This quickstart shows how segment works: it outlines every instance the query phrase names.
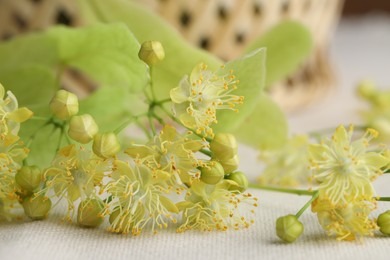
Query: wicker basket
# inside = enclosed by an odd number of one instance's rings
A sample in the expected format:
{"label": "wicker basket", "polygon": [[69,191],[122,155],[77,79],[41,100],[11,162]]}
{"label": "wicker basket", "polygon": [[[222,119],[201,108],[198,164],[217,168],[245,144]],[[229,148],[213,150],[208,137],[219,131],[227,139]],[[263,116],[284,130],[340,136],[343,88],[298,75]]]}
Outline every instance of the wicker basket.
{"label": "wicker basket", "polygon": [[[290,111],[299,108],[313,100],[333,85],[334,81],[333,73],[328,61],[327,52],[329,41],[334,27],[338,19],[343,0],[205,0],[136,0],[154,10],[180,31],[189,42],[206,49],[225,60],[229,60],[240,55],[247,45],[272,26],[284,19],[295,19],[304,23],[313,32],[315,47],[312,54],[304,65],[295,74],[272,88],[272,95],[282,107]],[[17,34],[46,27],[56,23],[60,23],[75,26],[80,24],[76,6],[73,0],[0,0],[0,38],[4,40]]]}

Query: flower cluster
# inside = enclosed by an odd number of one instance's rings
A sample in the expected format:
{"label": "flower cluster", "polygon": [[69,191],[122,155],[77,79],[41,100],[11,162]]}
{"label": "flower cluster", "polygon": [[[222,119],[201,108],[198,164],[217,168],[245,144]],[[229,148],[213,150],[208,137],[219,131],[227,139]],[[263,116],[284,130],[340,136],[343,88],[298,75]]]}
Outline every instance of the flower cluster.
{"label": "flower cluster", "polygon": [[208,70],[206,65],[202,63],[194,68],[189,77],[187,75],[180,81],[179,86],[171,90],[170,96],[174,104],[173,111],[180,121],[187,127],[195,129],[198,134],[202,134],[206,136],[213,136],[213,132],[211,126],[213,123],[217,123],[217,110],[225,109],[237,111],[236,105],[243,103],[243,97],[231,93],[236,89],[239,82],[235,77],[232,70],[227,74],[215,73]]}
{"label": "flower cluster", "polygon": [[348,131],[343,126],[339,126],[335,132],[331,139],[325,139],[319,144],[311,144],[309,147],[311,168],[313,173],[313,178],[319,183],[318,192],[318,198],[312,203],[312,211],[316,213],[320,223],[328,233],[336,235],[339,240],[350,240],[359,239],[364,236],[371,235],[377,228],[374,220],[370,219],[369,215],[376,207],[376,203],[374,199],[375,193],[371,183],[387,168],[390,162],[389,158],[385,156],[385,149],[378,151],[370,151],[369,142],[378,135],[374,129],[368,129],[362,137],[352,141],[353,130],[352,125]]}
{"label": "flower cluster", "polygon": [[23,160],[27,157],[28,149],[24,147],[18,135],[20,124],[28,119],[32,116],[32,112],[24,107],[18,109],[18,103],[14,95],[9,90],[7,93],[7,97],[5,97],[5,88],[0,84],[0,113],[1,117],[0,124],[0,220],[4,219],[8,220],[13,217],[13,209],[18,205],[22,198],[27,192],[20,183],[16,177],[22,166]]}
{"label": "flower cluster", "polygon": [[[151,138],[144,143],[119,144],[118,131],[100,133],[94,118],[88,114],[78,115],[78,98],[73,94],[64,90],[58,91],[52,100],[50,106],[54,118],[63,132],[67,128],[68,145],[59,149],[51,164],[43,173],[44,184],[39,191],[34,190],[35,198],[25,210],[31,218],[41,218],[51,207],[45,202],[55,199],[64,199],[69,207],[66,219],[73,220],[73,214],[77,212],[77,221],[81,226],[96,227],[102,224],[105,217],[109,220],[109,232],[138,235],[147,229],[153,233],[177,223],[177,232],[193,229],[204,231],[248,228],[253,222],[252,216],[258,200],[245,191],[248,186],[248,181],[244,173],[238,171],[237,141],[233,135],[222,133],[212,134],[210,125],[217,122],[216,109],[233,109],[237,103],[242,103],[242,98],[230,94],[238,81],[231,73],[227,76],[220,76],[207,70],[205,65],[199,65],[194,70],[189,81],[183,80],[181,86],[182,94],[177,88],[171,92],[175,110],[179,112],[177,104],[188,106],[185,110],[185,115],[177,114],[184,127],[195,128],[196,132],[188,131],[181,133],[176,127],[162,122],[161,132],[154,131],[155,126],[151,124]],[[145,59],[151,64],[161,58],[154,56],[154,47],[148,46],[148,51],[140,54],[140,58]],[[155,101],[150,107],[146,117],[153,117],[160,103]],[[31,204],[41,202],[39,212],[32,212]],[[186,101],[181,97],[188,94]],[[213,136],[211,140],[204,135]],[[160,123],[165,119],[157,118]]]}

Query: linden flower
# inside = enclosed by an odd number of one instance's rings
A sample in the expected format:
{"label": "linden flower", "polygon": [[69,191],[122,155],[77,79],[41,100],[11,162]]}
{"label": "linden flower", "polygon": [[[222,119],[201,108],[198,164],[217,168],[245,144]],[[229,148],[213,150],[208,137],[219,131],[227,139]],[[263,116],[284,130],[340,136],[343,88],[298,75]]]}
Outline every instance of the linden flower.
{"label": "linden flower", "polygon": [[331,139],[327,139],[319,144],[313,144],[309,146],[310,161],[314,179],[319,182],[319,190],[320,198],[324,199],[328,198],[332,204],[347,203],[346,197],[356,198],[361,197],[370,198],[374,195],[374,191],[371,182],[379,175],[384,172],[381,168],[389,164],[389,159],[378,152],[368,152],[369,141],[378,135],[374,129],[368,129],[364,136],[354,141],[351,140],[353,131],[352,125],[347,133],[343,126],[339,126],[335,132]]}
{"label": "linden flower", "polygon": [[6,134],[10,133],[14,135],[18,133],[20,128],[20,124],[33,116],[33,112],[26,108],[27,107],[18,108],[18,102],[15,96],[9,91],[7,91],[7,97],[4,99],[5,91],[4,87],[0,83],[0,132]]}
{"label": "linden flower", "polygon": [[187,75],[180,81],[179,86],[170,91],[170,96],[174,105],[173,107],[174,113],[185,126],[191,128],[196,129],[197,134],[213,135],[210,125],[217,122],[216,113],[218,109],[225,109],[237,111],[236,104],[243,104],[243,97],[231,94],[231,92],[237,88],[238,79],[236,80],[232,70],[226,75],[219,75],[208,70],[206,65],[202,63],[194,68],[189,77]]}
{"label": "linden flower", "polygon": [[23,160],[27,157],[28,151],[26,148],[20,147],[18,143],[19,137],[11,135],[0,134],[0,220],[5,219],[9,220],[12,216],[11,211],[14,206],[19,204],[18,203],[19,196],[15,192],[20,192],[20,188],[16,185],[15,176],[17,172],[21,167]]}
{"label": "linden flower", "polygon": [[307,150],[308,146],[308,137],[303,135],[292,137],[282,148],[276,150],[264,151],[260,156],[261,160],[266,163],[266,168],[258,179],[260,184],[290,186],[295,186],[307,184],[310,176],[310,171],[308,171],[308,165],[307,160],[308,154]]}
{"label": "linden flower", "polygon": [[369,214],[376,209],[376,202],[373,200],[366,200],[357,198],[359,199],[350,201],[348,204],[335,206],[328,200],[316,199],[312,204],[312,211],[316,213],[320,224],[327,231],[328,235],[335,235],[338,240],[349,240],[362,239],[363,236],[372,236],[374,231],[378,229],[375,220],[369,218]]}
{"label": "linden flower", "polygon": [[177,184],[190,183],[195,179],[199,179],[200,175],[200,172],[197,168],[200,162],[199,162],[194,153],[200,150],[204,146],[201,141],[190,139],[191,135],[190,133],[184,136],[180,135],[175,128],[169,125],[165,125],[160,134],[155,136],[147,145],[133,145],[124,152],[136,159],[141,163],[152,169],[154,174],[158,171],[165,171],[172,177],[170,180],[171,185],[175,186]]}
{"label": "linden flower", "polygon": [[108,169],[108,163],[96,156],[89,150],[87,150],[82,147],[78,148],[72,144],[61,149],[52,163],[52,166],[45,171],[44,176],[46,180],[46,184],[47,188],[40,192],[44,193],[49,189],[53,188],[55,195],[60,198],[65,197],[69,204],[69,211],[73,210],[73,202],[78,199],[84,197],[88,197],[94,193],[96,185],[101,187],[104,174]]}
{"label": "linden flower", "polygon": [[[113,197],[108,207],[112,209],[110,216],[110,221],[111,225],[109,230],[113,232],[126,234],[131,232],[134,235],[139,235],[147,225],[151,226],[152,232],[157,233],[157,229],[167,228],[169,220],[175,224],[176,220],[170,212],[178,213],[178,209],[172,201],[163,195],[169,192],[166,186],[165,181],[171,177],[166,172],[160,171],[153,173],[150,169],[143,165],[138,166],[133,163],[115,160],[113,166],[112,180],[102,189]],[[106,210],[105,214],[109,214]]]}
{"label": "linden flower", "polygon": [[[236,185],[232,181],[226,180],[216,185],[208,185],[202,182],[197,182],[192,185],[190,190],[186,196],[186,200],[177,204],[177,206],[183,213],[183,224],[178,228],[177,232],[183,232],[187,230],[196,230],[205,231],[220,230],[224,231],[230,228],[237,230],[241,228],[247,228],[254,222],[253,219],[249,219],[242,215],[241,211],[245,205],[251,207],[257,207],[257,198],[253,197],[250,193],[240,193],[237,191],[230,191],[226,189],[228,185]],[[254,213],[253,209],[250,213]]]}

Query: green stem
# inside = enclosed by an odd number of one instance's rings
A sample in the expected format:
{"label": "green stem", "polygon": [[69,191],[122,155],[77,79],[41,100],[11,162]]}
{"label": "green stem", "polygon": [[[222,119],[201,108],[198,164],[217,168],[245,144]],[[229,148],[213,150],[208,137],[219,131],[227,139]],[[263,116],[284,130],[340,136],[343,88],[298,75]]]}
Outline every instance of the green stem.
{"label": "green stem", "polygon": [[280,192],[285,193],[300,195],[308,195],[313,196],[316,192],[317,191],[312,191],[296,189],[292,189],[276,187],[273,187],[262,185],[250,183],[249,187],[257,189],[272,191]]}
{"label": "green stem", "polygon": [[171,99],[169,98],[161,100],[158,101],[155,101],[155,104],[159,106],[165,103],[171,102]]}
{"label": "green stem", "polygon": [[153,135],[153,136],[156,135],[156,130],[153,120],[153,115],[151,114],[149,115],[148,116],[149,124],[151,128]]}
{"label": "green stem", "polygon": [[375,199],[378,201],[390,201],[390,197],[380,197]]}
{"label": "green stem", "polygon": [[34,116],[29,119],[30,120],[45,121],[49,121],[51,118],[46,117]]}
{"label": "green stem", "polygon": [[306,210],[319,195],[319,191],[316,191],[312,196],[312,198],[297,212],[295,216],[297,217],[295,218],[299,218]]}
{"label": "green stem", "polygon": [[152,136],[148,130],[138,119],[138,118],[133,119],[135,120],[135,122],[141,129],[145,134],[148,139],[151,139],[152,137]]}
{"label": "green stem", "polygon": [[149,72],[150,76],[150,88],[153,102],[154,101],[156,100],[156,97],[153,86],[153,70],[154,72],[153,66],[150,66]]}
{"label": "green stem", "polygon": [[118,127],[113,131],[116,135],[118,134],[126,128],[126,127],[135,119],[131,118],[127,120]]}
{"label": "green stem", "polygon": [[153,109],[151,112],[151,114],[161,125],[165,125],[165,124],[164,120],[155,113]]}
{"label": "green stem", "polygon": [[64,136],[65,130],[64,132],[64,127],[61,127],[60,130],[60,134],[56,150],[56,153],[60,150],[61,146],[62,140]]}
{"label": "green stem", "polygon": [[211,151],[209,151],[205,149],[201,149],[198,151],[210,157],[212,156],[212,155]]}

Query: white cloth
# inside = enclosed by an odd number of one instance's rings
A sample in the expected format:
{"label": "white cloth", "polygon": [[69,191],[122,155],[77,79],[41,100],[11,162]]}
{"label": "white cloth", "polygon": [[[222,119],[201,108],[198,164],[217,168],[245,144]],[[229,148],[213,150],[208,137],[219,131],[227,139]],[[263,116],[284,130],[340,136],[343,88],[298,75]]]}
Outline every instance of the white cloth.
{"label": "white cloth", "polygon": [[[145,234],[135,237],[111,234],[102,229],[85,229],[72,224],[59,222],[60,215],[55,213],[46,221],[0,223],[0,260],[17,259],[132,259],[316,259],[320,260],[353,259],[389,259],[390,239],[379,235],[374,238],[366,238],[362,244],[355,242],[339,242],[326,236],[318,223],[315,215],[308,210],[301,219],[305,226],[305,232],[295,244],[286,244],[279,241],[275,234],[275,220],[280,216],[296,212],[309,199],[307,197],[252,190],[251,192],[260,199],[260,205],[257,209],[256,223],[247,230],[222,232],[203,233],[191,231],[183,234],[176,234],[173,228],[155,235]],[[313,106],[302,112],[289,116],[290,129],[293,134],[358,121],[357,110],[361,105],[354,96],[353,89],[355,83],[362,77],[370,77],[382,85],[390,87],[390,18],[380,17],[369,17],[356,20],[344,20],[338,29],[332,45],[331,53],[334,61],[338,68],[341,87],[326,97],[324,101]],[[256,159],[257,152],[245,147],[240,149],[243,169],[254,179],[260,172]],[[381,183],[375,183],[378,193],[383,196],[390,196],[388,175],[380,178]],[[390,208],[390,203],[379,203],[379,208],[374,215]]]}

